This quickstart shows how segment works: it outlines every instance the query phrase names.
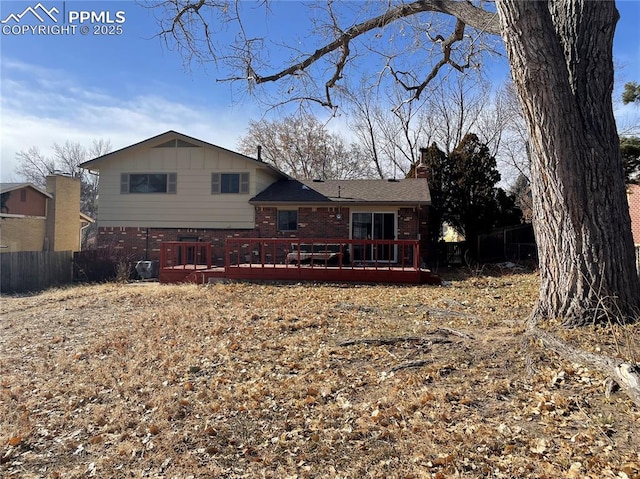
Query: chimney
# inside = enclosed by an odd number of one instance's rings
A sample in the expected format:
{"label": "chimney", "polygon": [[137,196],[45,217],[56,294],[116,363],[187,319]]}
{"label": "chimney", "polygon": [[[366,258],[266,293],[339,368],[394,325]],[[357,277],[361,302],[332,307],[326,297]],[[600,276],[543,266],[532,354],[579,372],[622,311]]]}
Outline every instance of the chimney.
{"label": "chimney", "polygon": [[262,160],[261,155],[262,151],[262,147],[263,146],[259,145],[257,147],[257,160],[261,162]]}
{"label": "chimney", "polygon": [[429,148],[422,147],[419,151],[420,151],[420,159],[418,163],[415,168],[415,178],[428,178],[428,169],[426,165],[426,156]]}
{"label": "chimney", "polygon": [[80,247],[79,240],[80,218],[80,179],[71,177],[55,174],[46,177],[46,191],[53,196],[47,207],[46,234],[50,251],[78,251]]}

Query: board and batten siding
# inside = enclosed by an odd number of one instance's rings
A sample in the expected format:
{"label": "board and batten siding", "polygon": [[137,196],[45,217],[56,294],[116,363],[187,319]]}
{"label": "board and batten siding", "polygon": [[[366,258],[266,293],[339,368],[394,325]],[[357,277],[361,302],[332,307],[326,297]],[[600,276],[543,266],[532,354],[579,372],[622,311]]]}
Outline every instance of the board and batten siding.
{"label": "board and batten siding", "polygon": [[[100,167],[99,198],[98,202],[99,212],[98,218],[100,227],[128,227],[197,228],[232,229],[250,229],[255,227],[255,208],[247,202],[250,198],[276,180],[275,173],[255,162],[229,151],[207,147],[147,148],[126,152]],[[159,193],[140,193],[120,194],[121,173],[177,173],[177,190],[175,194]],[[212,173],[249,173],[249,194],[211,194],[211,177]]]}

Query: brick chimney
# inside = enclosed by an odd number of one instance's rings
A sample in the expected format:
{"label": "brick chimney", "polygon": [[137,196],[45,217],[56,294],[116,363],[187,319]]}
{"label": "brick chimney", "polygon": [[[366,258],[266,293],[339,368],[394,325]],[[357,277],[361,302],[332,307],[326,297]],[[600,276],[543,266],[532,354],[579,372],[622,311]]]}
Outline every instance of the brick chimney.
{"label": "brick chimney", "polygon": [[426,156],[428,148],[421,147],[420,150],[420,160],[416,166],[415,171],[416,178],[424,178],[428,179],[428,169],[425,163]]}
{"label": "brick chimney", "polygon": [[46,191],[54,197],[48,201],[46,227],[46,235],[49,251],[78,251],[80,247],[79,231],[80,227],[80,179],[61,175],[54,174],[46,177]]}

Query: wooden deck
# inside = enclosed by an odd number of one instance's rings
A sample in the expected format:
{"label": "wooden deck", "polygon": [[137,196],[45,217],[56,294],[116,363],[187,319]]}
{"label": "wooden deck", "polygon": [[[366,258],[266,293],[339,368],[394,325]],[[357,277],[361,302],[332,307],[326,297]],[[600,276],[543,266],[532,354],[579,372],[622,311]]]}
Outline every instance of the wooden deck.
{"label": "wooden deck", "polygon": [[205,284],[218,279],[252,280],[343,282],[370,283],[439,284],[441,279],[429,271],[419,268],[419,245],[417,241],[395,240],[287,239],[233,238],[227,240],[225,247],[225,266],[215,264],[211,245],[207,243],[179,242],[162,243],[159,278],[161,283],[175,283],[188,282]]}

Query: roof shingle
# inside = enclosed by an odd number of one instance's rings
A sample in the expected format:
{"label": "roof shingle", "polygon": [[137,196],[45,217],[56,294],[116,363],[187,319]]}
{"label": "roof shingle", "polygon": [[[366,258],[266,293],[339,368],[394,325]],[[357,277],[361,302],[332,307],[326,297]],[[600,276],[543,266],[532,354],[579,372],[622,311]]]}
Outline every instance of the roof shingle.
{"label": "roof shingle", "polygon": [[391,203],[400,204],[430,204],[430,196],[427,179],[410,178],[399,180],[374,180],[370,179],[354,180],[326,180],[320,181],[284,179],[273,184],[250,200],[251,203],[364,203],[387,204]]}

